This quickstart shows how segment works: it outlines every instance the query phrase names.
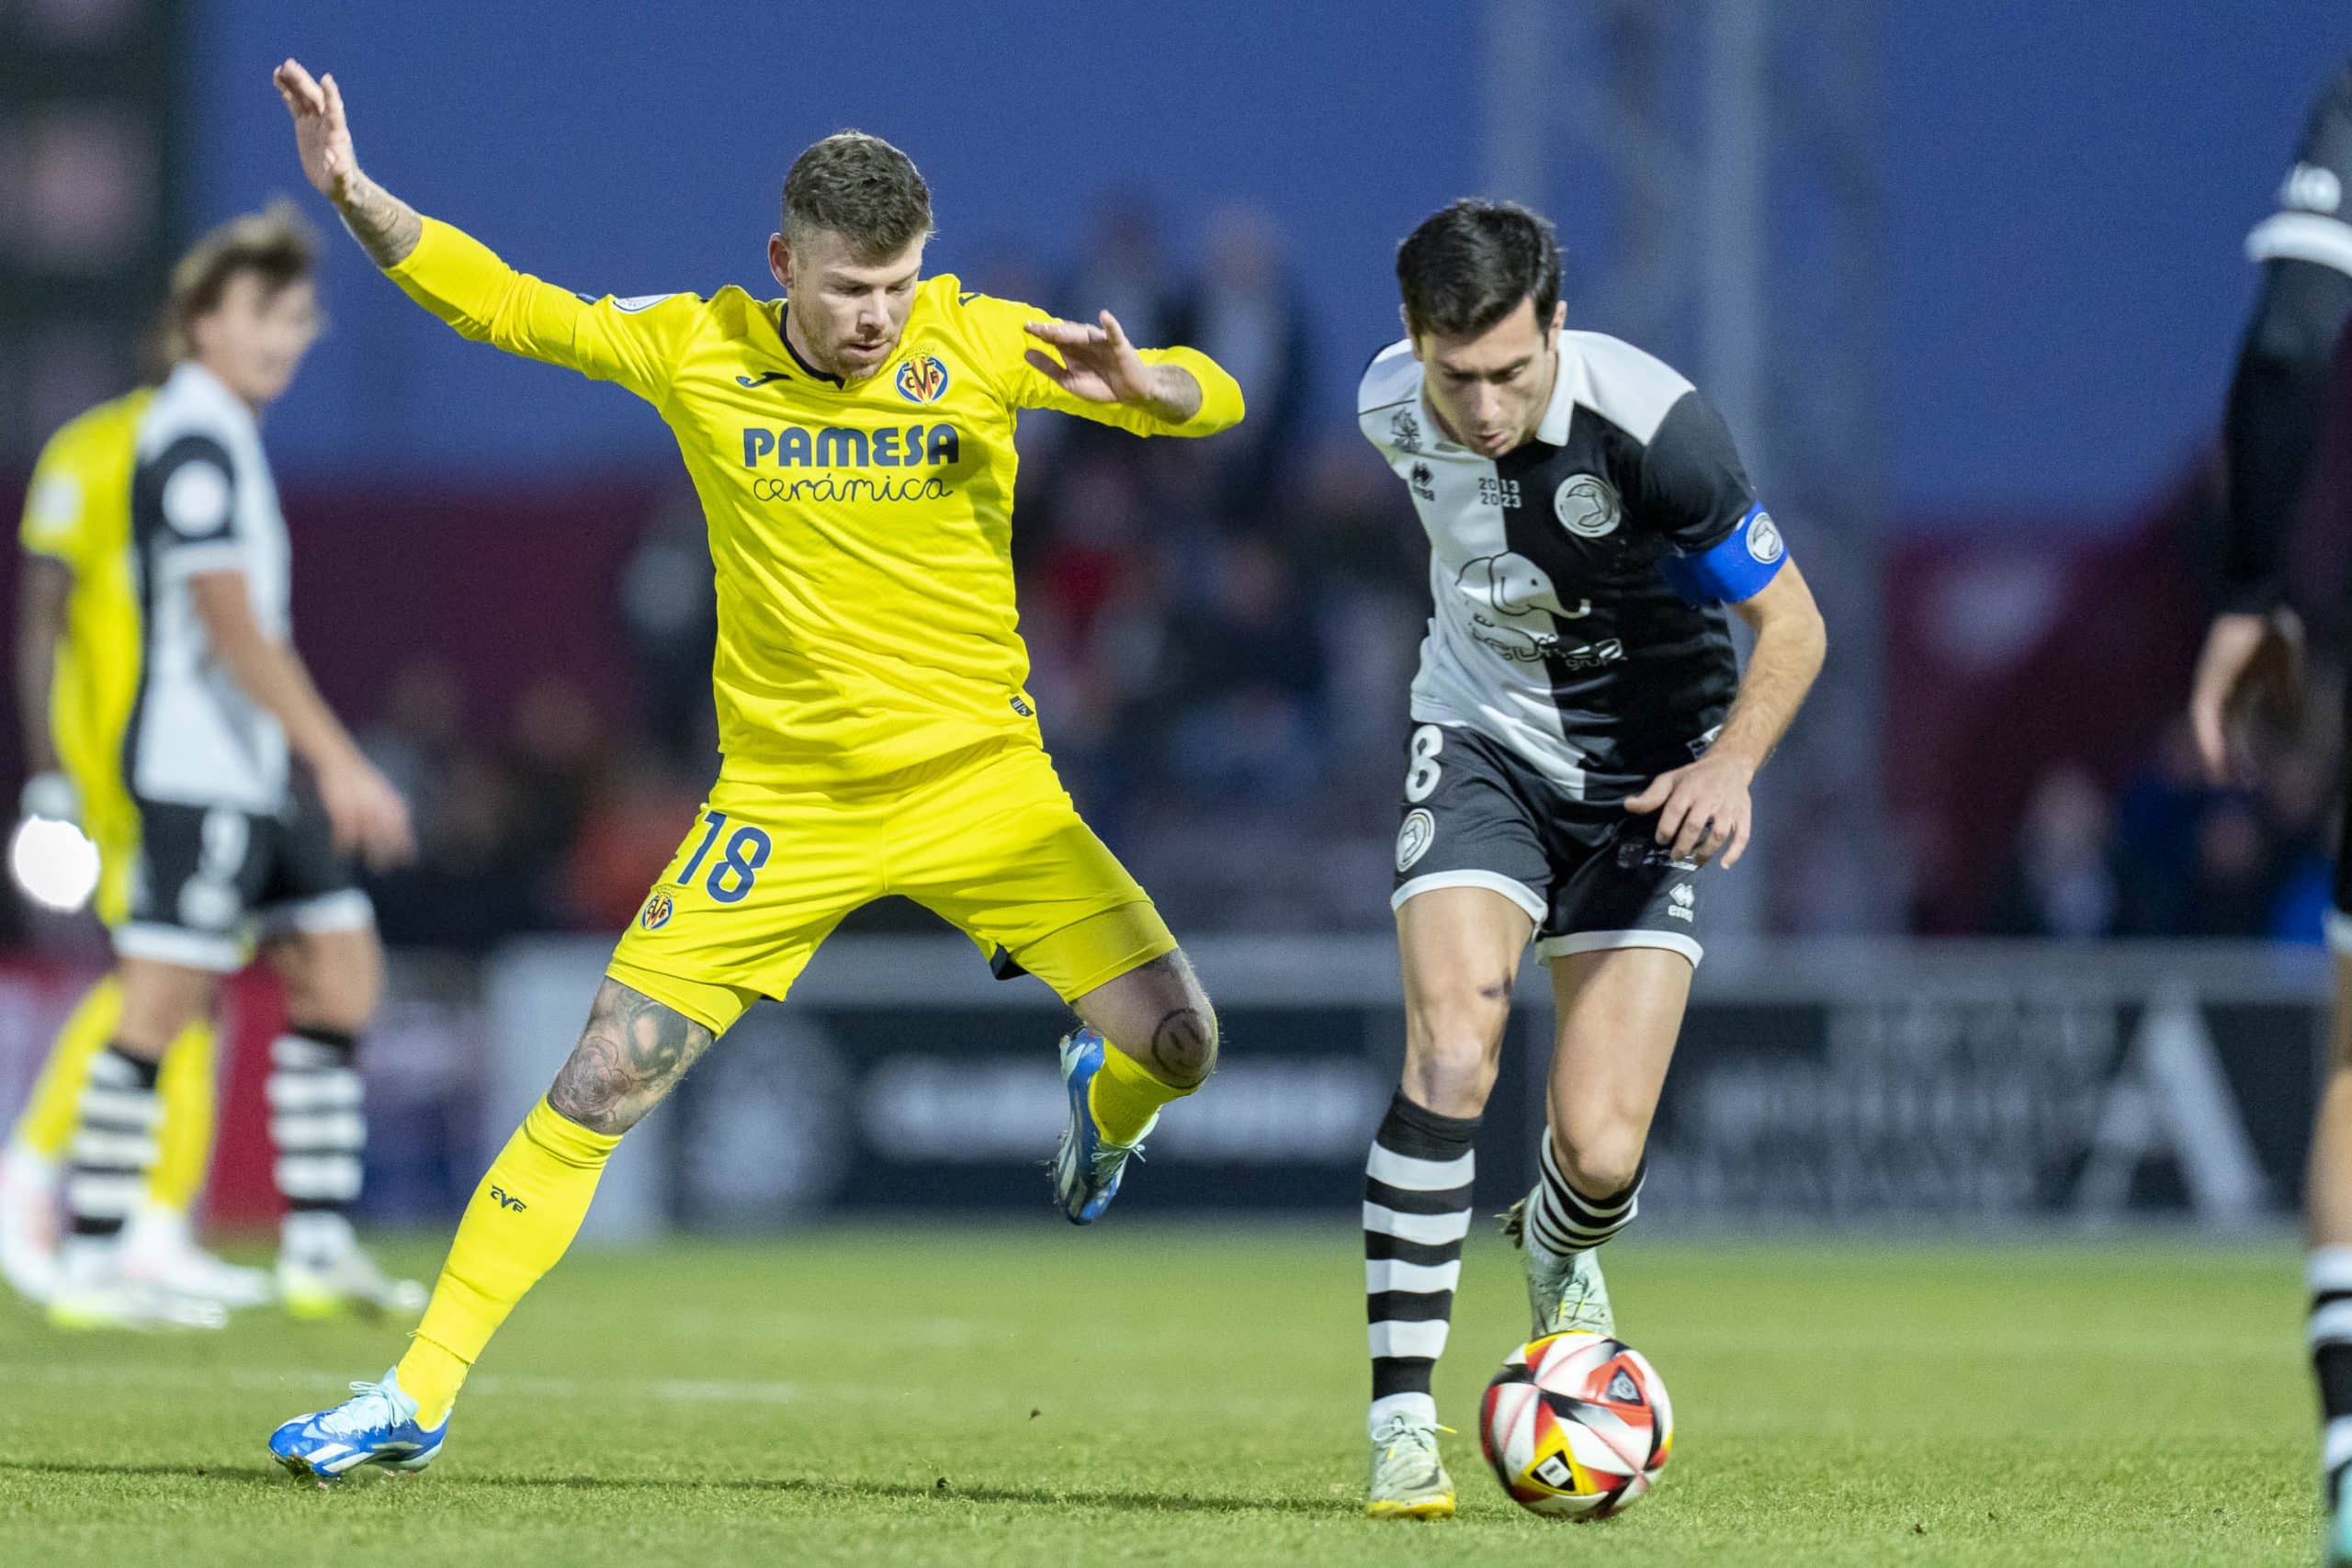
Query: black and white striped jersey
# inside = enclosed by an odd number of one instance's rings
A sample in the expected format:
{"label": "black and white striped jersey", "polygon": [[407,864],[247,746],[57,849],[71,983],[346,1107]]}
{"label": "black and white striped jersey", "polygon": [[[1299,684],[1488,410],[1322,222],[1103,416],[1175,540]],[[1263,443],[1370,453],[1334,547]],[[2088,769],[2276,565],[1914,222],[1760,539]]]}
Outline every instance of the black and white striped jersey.
{"label": "black and white striped jersey", "polygon": [[2289,540],[2301,507],[2332,386],[2344,376],[2342,333],[2352,314],[2352,63],[2340,68],[2312,106],[2290,166],[2278,189],[2276,209],[2257,222],[2245,240],[2246,255],[2262,268],[2261,288],[2233,371],[2225,422],[2227,490],[2220,608],[2247,614],[2266,614],[2288,598]]}
{"label": "black and white striped jersey", "polygon": [[1556,386],[1533,439],[1493,460],[1449,440],[1423,398],[1423,367],[1402,340],[1374,356],[1359,387],[1359,425],[1407,485],[1431,544],[1432,615],[1411,697],[1414,722],[1465,725],[1512,750],[1573,799],[1611,804],[1702,752],[1724,720],[1738,678],[1723,603],[1752,597],[1778,571],[1786,551],[1771,518],[1757,504],[1724,423],[1682,376],[1644,351],[1600,333],[1562,332]]}
{"label": "black and white striped jersey", "polygon": [[131,494],[131,562],[143,627],[140,688],[125,742],[126,780],[138,798],[275,814],[288,803],[288,746],[279,722],[252,699],[214,655],[188,588],[192,577],[226,570],[243,574],[256,622],[265,634],[282,640],[290,635],[290,554],[287,530],[253,412],[213,374],[191,361],[177,367],[154,396],[139,426]]}

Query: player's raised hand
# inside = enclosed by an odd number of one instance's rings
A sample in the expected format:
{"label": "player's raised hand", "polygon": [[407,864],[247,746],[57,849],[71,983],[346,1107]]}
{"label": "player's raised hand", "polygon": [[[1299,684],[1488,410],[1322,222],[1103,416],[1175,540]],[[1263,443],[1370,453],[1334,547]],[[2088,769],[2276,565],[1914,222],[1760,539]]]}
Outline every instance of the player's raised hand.
{"label": "player's raised hand", "polygon": [[293,118],[300,159],[307,179],[321,194],[341,206],[349,198],[360,176],[345,112],[334,77],[331,73],[315,80],[300,63],[288,57],[274,73],[274,81]]}
{"label": "player's raised hand", "polygon": [[1028,363],[1072,395],[1095,402],[1136,404],[1153,400],[1159,392],[1149,367],[1138,355],[1115,318],[1107,310],[1100,312],[1098,325],[1053,321],[1029,322],[1027,333],[1059,351],[1059,360],[1034,347],[1023,355]]}
{"label": "player's raised hand", "polygon": [[2197,752],[2209,782],[2219,786],[2244,782],[2252,769],[2232,732],[2249,703],[2267,701],[2290,719],[2297,713],[2301,693],[2302,632],[2299,617],[2284,607],[2267,615],[2228,613],[2215,617],[2200,652],[2192,682],[2189,714]]}
{"label": "player's raised hand", "polygon": [[1623,804],[1630,814],[1657,813],[1656,842],[1668,847],[1673,859],[1704,864],[1720,853],[1725,869],[1736,864],[1743,853],[1751,831],[1752,804],[1748,787],[1753,769],[1727,754],[1711,753],[1684,767],[1661,774]]}

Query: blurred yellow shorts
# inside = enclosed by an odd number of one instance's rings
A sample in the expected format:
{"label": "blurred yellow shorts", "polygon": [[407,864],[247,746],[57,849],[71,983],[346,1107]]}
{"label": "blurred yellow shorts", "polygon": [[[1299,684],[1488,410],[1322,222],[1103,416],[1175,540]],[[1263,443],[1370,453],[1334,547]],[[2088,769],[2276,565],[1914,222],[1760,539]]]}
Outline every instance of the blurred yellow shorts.
{"label": "blurred yellow shorts", "polygon": [[1007,957],[1070,1001],[1178,946],[1146,893],[1081,818],[1042,749],[1014,743],[912,769],[888,791],[828,796],[721,778],[613,955],[608,976],[721,1033],[759,997],[782,998],[820,944],[852,910],[886,895],[902,895],[940,914],[989,954]]}

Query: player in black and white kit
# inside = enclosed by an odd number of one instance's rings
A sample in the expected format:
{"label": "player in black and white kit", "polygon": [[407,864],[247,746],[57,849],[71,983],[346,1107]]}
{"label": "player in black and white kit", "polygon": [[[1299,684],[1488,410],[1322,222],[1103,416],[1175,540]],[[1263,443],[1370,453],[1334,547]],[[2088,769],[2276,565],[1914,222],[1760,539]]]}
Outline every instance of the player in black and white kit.
{"label": "player in black and white kit", "polygon": [[[2301,628],[2285,590],[2288,545],[2332,389],[2340,398],[2346,324],[2352,320],[2352,64],[2341,67],[2311,111],[2302,142],[2278,193],[2278,209],[2250,231],[2245,253],[2262,270],[2258,297],[2236,364],[2226,411],[2225,454],[2228,485],[2222,596],[2195,674],[2189,714],[2204,765],[2215,784],[2235,783],[2244,772],[2233,752],[2231,726],[2242,698],[2290,691],[2300,676]],[[2327,1078],[2317,1112],[2306,1181],[2310,1343],[2322,1404],[2324,1495],[2329,1516],[2325,1561],[2352,1565],[2352,1516],[2344,1479],[2352,1467],[2352,854],[2340,845],[2327,936],[2335,956],[2335,1010]]]}
{"label": "player in black and white kit", "polygon": [[[1450,1516],[1455,1497],[1438,1450],[1430,1374],[1443,1348],[1471,1207],[1475,1134],[1495,1077],[1514,976],[1531,939],[1553,976],[1557,1020],[1541,1179],[1506,1226],[1522,1248],[1536,1334],[1614,1328],[1594,1250],[1634,1217],[1645,1143],[1702,947],[1702,865],[1737,861],[1750,832],[1749,781],[1792,719],[1825,655],[1823,622],[1772,519],[1755,500],[1724,423],[1682,376],[1641,350],[1603,334],[1563,331],[1559,253],[1549,223],[1517,205],[1464,199],[1429,218],[1399,248],[1405,338],[1374,356],[1359,389],[1359,424],[1407,486],[1430,541],[1433,612],[1414,684],[1395,888],[1408,1030],[1404,1076],[1368,1159],[1364,1224],[1372,1376],[1370,1513],[1384,1517]],[[1744,680],[1728,633],[1726,605],[1757,633]]]}
{"label": "player in black and white kit", "polygon": [[155,1156],[157,1066],[169,1043],[212,1001],[220,976],[243,967],[257,940],[267,940],[288,982],[288,1029],[274,1043],[268,1088],[278,1186],[288,1203],[277,1281],[288,1310],[305,1315],[424,1304],[418,1286],[383,1279],[357,1244],[345,1213],[358,1194],[363,1123],[354,1042],[374,1009],[383,964],[369,903],[344,860],[351,850],[381,865],[405,857],[413,848],[406,807],[320,698],[290,641],[290,549],[257,418],[286,389],[318,332],[311,233],[288,207],[235,220],[198,243],[175,274],[170,311],[176,363],[138,425],[130,503],[130,564],[143,632],[138,694],[124,739],[125,779],[141,818],[129,915],[113,931],[123,994],[118,1036],[92,1063],[69,1156],[66,1235],[51,1321],[73,1328],[216,1322],[218,1314],[127,1280],[120,1267],[123,1223]]}

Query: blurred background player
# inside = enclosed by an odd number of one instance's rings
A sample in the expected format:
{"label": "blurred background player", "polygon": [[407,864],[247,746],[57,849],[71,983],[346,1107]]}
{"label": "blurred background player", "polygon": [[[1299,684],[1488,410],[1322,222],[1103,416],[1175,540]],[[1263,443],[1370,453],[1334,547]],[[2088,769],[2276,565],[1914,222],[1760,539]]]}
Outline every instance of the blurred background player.
{"label": "blurred background player", "polygon": [[[16,683],[30,776],[23,792],[20,860],[28,891],[41,901],[72,908],[92,896],[100,921],[111,931],[126,917],[139,823],[122,780],[122,741],[140,681],[141,627],[130,563],[130,495],[137,429],[154,392],[144,387],[91,409],[59,429],[39,455],[24,510]],[[214,1023],[206,1015],[192,1021],[165,1055],[158,1084],[163,1110],[156,1159],[126,1231],[124,1263],[130,1275],[167,1290],[238,1307],[267,1300],[271,1285],[264,1271],[231,1265],[197,1247],[189,1214],[204,1186],[214,1120]],[[45,1303],[52,1291],[61,1177],[91,1062],[116,1032],[122,1007],[119,981],[110,974],[84,997],[64,1023],[0,1159],[0,1278],[29,1299]],[[94,843],[99,873],[95,886],[40,886]],[[72,828],[88,836],[41,840]]]}
{"label": "blurred background player", "polygon": [[788,171],[769,268],[789,300],[757,301],[742,289],[591,300],[516,272],[475,240],[410,208],[360,172],[336,83],[288,60],[277,73],[308,178],[403,290],[468,337],[620,384],[654,403],[670,424],[703,501],[717,569],[719,631],[714,682],[724,763],[703,812],[612,955],[579,1043],[475,1191],[411,1351],[345,1405],[285,1423],[270,1446],[289,1470],[329,1477],[368,1461],[414,1470],[437,1453],[461,1382],[506,1314],[571,1242],[613,1148],[756,998],[783,998],[816,948],[852,910],[895,892],[935,910],[994,954],[1000,974],[1035,973],[1085,1021],[1061,1046],[1069,1120],[1051,1168],[1056,1201],[1074,1224],[1098,1217],[1163,1105],[1197,1089],[1215,1065],[1215,1019],[1207,998],[1148,896],[1078,815],[1043,749],[1016,623],[1009,548],[1017,410],[1049,406],[1140,434],[1209,435],[1242,416],[1232,378],[1192,350],[1136,351],[1107,310],[1094,327],[1037,321],[1037,311],[918,276],[933,220],[928,187],[906,155],[878,139],[846,130],[807,148]]}
{"label": "blurred background player", "polygon": [[[2291,703],[2300,682],[2302,633],[2287,588],[2290,539],[2312,463],[2352,303],[2352,64],[2334,78],[2312,109],[2296,159],[2278,192],[2278,209],[2248,234],[2245,253],[2262,270],[2257,299],[2236,361],[2225,415],[2226,497],[2222,598],[2197,664],[2189,715],[2208,779],[2218,785],[2243,781],[2251,770],[2231,730],[2245,700],[2266,696]],[[2310,1342],[2324,1421],[2322,1459],[2329,1563],[2352,1563],[2352,1517],[2343,1484],[2352,1460],[2352,854],[2339,845],[2326,935],[2334,955],[2335,997],[2327,1078],[2318,1104],[2306,1179]]]}
{"label": "blurred background player", "polygon": [[[1508,1219],[1522,1253],[1535,1334],[1615,1331],[1595,1250],[1634,1218],[1647,1135],[1702,951],[1696,871],[1717,854],[1735,864],[1750,837],[1749,783],[1793,719],[1824,660],[1823,621],[1770,517],[1755,500],[1724,423],[1682,376],[1612,336],[1564,331],[1560,254],[1549,222],[1516,204],[1464,199],[1430,216],[1401,245],[1396,265],[1408,336],[1376,355],[1360,384],[1359,426],[1407,485],[1430,540],[1433,614],[1412,689],[1409,752],[1393,886],[1408,1018],[1404,1077],[1370,1150],[1363,1215],[1373,1385],[1369,1511],[1377,1517],[1447,1517],[1455,1500],[1439,1450],[1430,1375],[1445,1341],[1471,1209],[1475,1134],[1495,1078],[1517,970],[1531,938],[1551,975],[1557,1021],[1539,1182]],[[1744,680],[1727,629],[1726,603],[1757,634]]]}
{"label": "blurred background player", "polygon": [[[269,1089],[278,1188],[288,1202],[276,1281],[288,1310],[301,1316],[422,1304],[418,1286],[383,1278],[356,1241],[345,1212],[359,1194],[364,1129],[355,1040],[375,1007],[382,966],[368,898],[351,881],[344,849],[389,865],[412,848],[406,808],[320,698],[290,641],[290,554],[257,419],[287,389],[319,331],[311,233],[288,206],[230,221],[198,243],[174,273],[170,324],[172,372],[137,416],[130,476],[129,554],[141,630],[136,698],[123,735],[122,771],[138,825],[128,908],[113,930],[120,993],[110,1042],[89,1061],[68,1151],[65,1235],[49,1311],[52,1323],[68,1327],[217,1323],[219,1307],[156,1289],[129,1270],[123,1232],[159,1156],[159,1066],[169,1045],[211,1009],[219,976],[243,967],[255,936],[266,933],[288,987],[288,1029],[273,1045]],[[308,763],[320,805],[297,793],[293,759]]]}

